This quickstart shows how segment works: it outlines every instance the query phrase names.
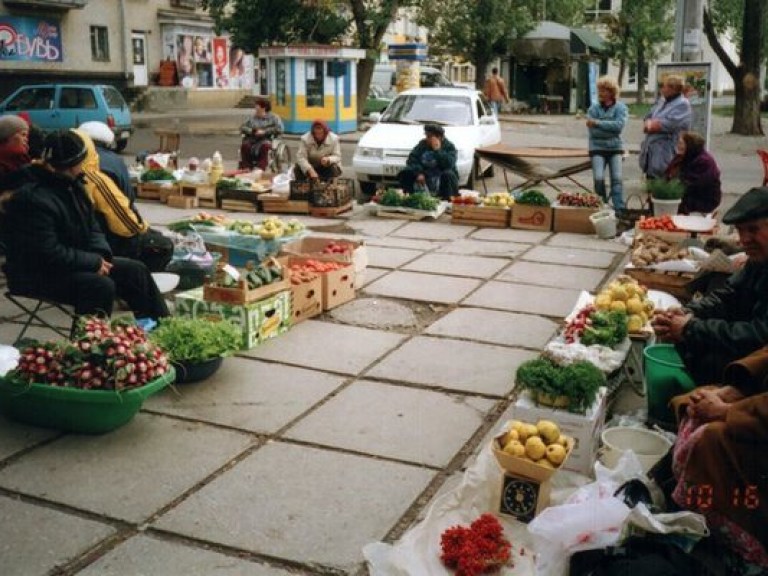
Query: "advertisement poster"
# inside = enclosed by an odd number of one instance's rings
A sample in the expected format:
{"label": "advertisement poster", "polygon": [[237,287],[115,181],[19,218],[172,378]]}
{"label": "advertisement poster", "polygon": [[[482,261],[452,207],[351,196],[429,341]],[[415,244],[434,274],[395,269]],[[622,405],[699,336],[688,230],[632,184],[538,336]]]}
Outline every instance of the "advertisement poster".
{"label": "advertisement poster", "polygon": [[677,75],[682,77],[685,82],[683,92],[690,102],[693,113],[692,131],[696,132],[704,137],[709,148],[710,123],[712,102],[711,87],[711,63],[670,63],[668,64],[658,64],[656,68],[656,90],[657,98],[660,94],[660,88],[665,78],[669,75]]}
{"label": "advertisement poster", "polygon": [[227,39],[224,37],[213,37],[213,54],[214,72],[216,87],[225,88],[229,86],[229,73],[228,58]]}
{"label": "advertisement poster", "polygon": [[597,62],[588,62],[588,82],[589,96],[591,105],[598,103],[597,86],[597,81],[599,73],[599,66]]}
{"label": "advertisement poster", "polygon": [[15,16],[0,16],[0,61],[56,62],[62,62],[63,54],[60,26],[57,20]]}
{"label": "advertisement poster", "polygon": [[243,58],[243,75],[239,86],[240,88],[249,89],[253,88],[255,75],[255,57],[247,53]]}
{"label": "advertisement poster", "polygon": [[193,51],[194,40],[192,35],[186,34],[184,35],[178,35],[176,41],[176,49],[177,71],[180,84],[186,88],[191,88],[195,86],[195,71],[193,57],[192,55]]}

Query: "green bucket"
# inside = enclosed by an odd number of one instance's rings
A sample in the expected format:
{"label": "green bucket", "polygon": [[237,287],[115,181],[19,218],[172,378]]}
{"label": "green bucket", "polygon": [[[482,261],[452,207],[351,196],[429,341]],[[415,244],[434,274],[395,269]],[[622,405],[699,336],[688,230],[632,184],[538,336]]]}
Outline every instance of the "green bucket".
{"label": "green bucket", "polygon": [[672,411],[668,405],[670,400],[675,396],[692,390],[696,385],[685,368],[682,360],[673,345],[669,344],[650,345],[644,349],[646,389],[648,409],[648,422],[668,428],[675,428],[676,420]]}

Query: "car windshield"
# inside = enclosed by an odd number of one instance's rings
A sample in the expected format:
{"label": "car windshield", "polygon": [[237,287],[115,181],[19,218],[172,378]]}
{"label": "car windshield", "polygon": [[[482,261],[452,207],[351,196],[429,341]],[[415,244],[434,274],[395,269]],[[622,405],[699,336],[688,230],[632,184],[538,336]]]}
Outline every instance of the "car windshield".
{"label": "car windshield", "polygon": [[471,98],[462,96],[436,95],[400,95],[389,106],[381,121],[387,123],[416,124],[434,123],[447,126],[466,126],[473,125]]}

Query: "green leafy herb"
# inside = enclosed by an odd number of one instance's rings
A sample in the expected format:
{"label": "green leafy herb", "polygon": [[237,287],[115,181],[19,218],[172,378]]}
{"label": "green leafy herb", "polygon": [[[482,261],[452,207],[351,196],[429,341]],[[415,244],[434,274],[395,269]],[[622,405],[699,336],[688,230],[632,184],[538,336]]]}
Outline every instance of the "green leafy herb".
{"label": "green leafy herb", "polygon": [[379,203],[383,206],[399,206],[403,205],[404,197],[401,193],[394,189],[387,189],[381,196]]}
{"label": "green leafy herb", "polygon": [[531,190],[527,190],[521,193],[516,200],[516,203],[527,205],[550,206],[550,200],[541,192],[532,188]]}
{"label": "green leafy herb", "polygon": [[625,312],[613,310],[612,311],[602,310],[598,310],[591,313],[589,317],[591,324],[585,327],[580,337],[581,344],[588,346],[597,344],[607,346],[613,348],[622,342],[627,337],[627,316]]}
{"label": "green leafy herb", "polygon": [[419,210],[432,211],[438,208],[439,202],[437,198],[426,192],[415,192],[406,196],[403,202],[403,206]]}
{"label": "green leafy herb", "polygon": [[149,334],[150,340],[167,352],[172,361],[201,362],[217,357],[223,357],[228,356],[239,350],[242,344],[242,335],[240,329],[228,320],[216,321],[176,317],[161,319],[158,327]]}
{"label": "green leafy herb", "polygon": [[164,181],[175,181],[176,179],[170,171],[160,168],[155,169],[150,169],[141,174],[141,182]]}
{"label": "green leafy herb", "polygon": [[684,184],[678,179],[667,180],[664,178],[656,178],[647,180],[647,189],[653,198],[661,200],[675,200],[680,199],[683,197],[685,190]]}
{"label": "green leafy herb", "polygon": [[567,366],[560,366],[555,364],[550,360],[544,357],[527,361],[519,366],[516,375],[516,383],[522,389],[527,389],[537,394],[543,394],[553,397],[566,396],[569,400],[568,410],[583,412],[594,402],[599,388],[605,384],[605,376],[596,366],[586,361],[579,361]]}

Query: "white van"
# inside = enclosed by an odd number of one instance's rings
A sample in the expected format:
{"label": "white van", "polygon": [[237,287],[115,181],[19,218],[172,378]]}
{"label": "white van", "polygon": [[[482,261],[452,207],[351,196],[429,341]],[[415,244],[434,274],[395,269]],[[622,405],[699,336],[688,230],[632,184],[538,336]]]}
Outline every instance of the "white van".
{"label": "white van", "polygon": [[[382,93],[388,97],[393,97],[397,94],[396,87],[396,65],[383,63],[384,64],[376,64],[374,70],[371,81],[371,85],[380,89]],[[443,72],[436,68],[424,66],[420,66],[420,87],[452,87],[453,85],[443,73]]]}

